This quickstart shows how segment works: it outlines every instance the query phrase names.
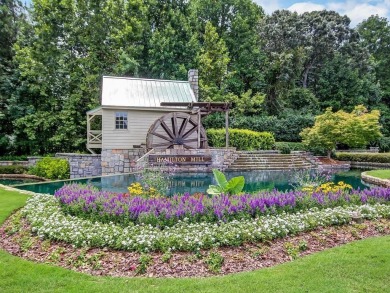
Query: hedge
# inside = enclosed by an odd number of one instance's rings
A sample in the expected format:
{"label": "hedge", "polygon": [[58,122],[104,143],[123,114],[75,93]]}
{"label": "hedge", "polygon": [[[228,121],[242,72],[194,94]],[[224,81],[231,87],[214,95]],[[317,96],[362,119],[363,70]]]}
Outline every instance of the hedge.
{"label": "hedge", "polygon": [[348,153],[336,152],[335,157],[337,159],[343,161],[363,162],[384,163],[390,163],[390,153]]}
{"label": "hedge", "polygon": [[280,150],[282,154],[288,154],[292,152],[290,151],[304,151],[308,149],[301,143],[299,142],[275,142],[275,148],[276,150]]}
{"label": "hedge", "polygon": [[35,166],[30,169],[29,173],[33,175],[50,179],[69,179],[70,175],[70,167],[68,161],[64,159],[49,157],[45,157],[37,162]]}
{"label": "hedge", "polygon": [[[264,131],[273,133],[274,136],[277,141],[300,142],[301,138],[298,134],[305,128],[314,126],[314,115],[295,115],[289,114],[282,117],[270,116],[235,116],[229,117],[229,127],[237,129],[247,129],[260,132]],[[207,129],[214,129],[223,128],[225,125],[225,116],[218,113],[209,115],[203,119],[202,124]]]}
{"label": "hedge", "polygon": [[[229,146],[238,148],[236,150],[271,150],[275,143],[275,140],[272,133],[266,132],[257,132],[245,129],[229,129]],[[225,129],[207,129],[207,135],[209,144],[213,147],[224,147],[226,140],[226,134]]]}
{"label": "hedge", "polygon": [[27,172],[28,168],[23,166],[17,165],[10,165],[6,166],[0,166],[0,174],[23,174]]}
{"label": "hedge", "polygon": [[25,155],[18,156],[14,155],[6,155],[4,156],[0,156],[0,161],[27,161],[28,159],[29,158]]}

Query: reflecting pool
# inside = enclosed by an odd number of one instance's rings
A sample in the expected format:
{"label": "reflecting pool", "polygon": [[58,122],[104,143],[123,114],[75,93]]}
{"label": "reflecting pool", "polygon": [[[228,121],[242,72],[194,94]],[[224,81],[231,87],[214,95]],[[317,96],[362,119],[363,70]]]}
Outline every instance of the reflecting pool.
{"label": "reflecting pool", "polygon": [[[14,185],[14,187],[35,192],[42,193],[54,194],[55,190],[59,189],[65,184],[73,183],[90,184],[100,189],[115,192],[127,192],[127,187],[132,183],[140,180],[139,175],[135,174],[119,175],[107,176],[84,179],[79,179],[30,184]],[[288,190],[293,188],[293,182],[296,178],[296,172],[292,171],[252,171],[248,172],[226,172],[226,177],[229,179],[236,176],[244,176],[246,182],[244,188],[244,192],[254,192],[262,190],[271,190],[276,189],[282,191]],[[171,177],[169,181],[169,195],[187,192],[193,193],[200,192],[205,192],[210,184],[215,184],[214,178],[212,173],[181,173]],[[346,171],[338,171],[332,174],[330,180],[334,182],[344,181],[356,188],[364,189],[369,187],[361,181],[360,173],[365,170],[357,169]]]}
{"label": "reflecting pool", "polygon": [[41,180],[37,180],[28,178],[0,178],[0,184],[5,185],[17,185],[21,184],[34,183],[41,182]]}

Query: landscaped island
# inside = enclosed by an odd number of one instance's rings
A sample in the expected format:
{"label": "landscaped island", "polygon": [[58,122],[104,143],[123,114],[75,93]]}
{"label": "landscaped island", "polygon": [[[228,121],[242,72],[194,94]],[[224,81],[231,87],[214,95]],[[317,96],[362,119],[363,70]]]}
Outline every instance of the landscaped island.
{"label": "landscaped island", "polygon": [[[171,276],[203,276],[215,273],[227,273],[256,268],[282,262],[350,240],[390,233],[390,188],[375,188],[363,190],[353,190],[341,181],[339,184],[325,183],[311,190],[297,190],[286,192],[260,192],[255,194],[219,195],[187,194],[170,197],[146,197],[105,192],[83,185],[67,185],[56,192],[55,196],[39,194],[33,195],[22,210],[13,215],[0,230],[5,242],[0,245],[9,250],[24,251],[36,256],[40,255],[59,264],[75,268],[88,267],[89,273],[100,272],[117,275],[108,271],[107,266],[113,266],[123,274],[124,267],[120,263],[126,258],[131,260],[126,275],[135,275],[149,273],[164,277],[164,269]],[[183,267],[176,263],[189,262],[184,267],[192,269],[183,273]],[[265,260],[273,257],[278,259],[270,263]],[[71,264],[64,260],[65,255],[70,258]]]}

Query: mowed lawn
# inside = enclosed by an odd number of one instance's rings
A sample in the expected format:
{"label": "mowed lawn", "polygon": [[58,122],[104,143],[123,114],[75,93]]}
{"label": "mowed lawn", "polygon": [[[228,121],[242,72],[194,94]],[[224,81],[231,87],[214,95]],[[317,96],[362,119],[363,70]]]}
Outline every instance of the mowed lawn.
{"label": "mowed lawn", "polygon": [[383,179],[390,179],[390,169],[385,169],[381,170],[376,170],[366,171],[366,174],[371,176]]}
{"label": "mowed lawn", "polygon": [[[325,251],[274,267],[253,272],[236,274],[222,277],[177,279],[129,278],[93,277],[46,264],[38,264],[12,256],[5,252],[0,250],[0,292],[163,292],[308,292],[390,292],[390,236],[386,236],[358,241],[336,248]],[[13,210],[23,206],[27,197],[17,192],[0,189],[0,224]]]}

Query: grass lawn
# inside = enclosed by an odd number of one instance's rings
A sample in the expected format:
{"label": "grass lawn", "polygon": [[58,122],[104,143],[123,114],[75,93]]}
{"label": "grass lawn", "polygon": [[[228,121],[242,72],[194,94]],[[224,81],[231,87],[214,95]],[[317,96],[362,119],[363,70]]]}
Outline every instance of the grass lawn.
{"label": "grass lawn", "polygon": [[383,179],[390,179],[390,169],[387,169],[383,170],[375,170],[367,171],[366,174],[371,176]]}
{"label": "grass lawn", "polygon": [[[390,292],[390,236],[386,236],[359,241],[302,258],[292,262],[253,272],[236,274],[222,277],[181,279],[127,278],[93,277],[46,264],[37,264],[12,256],[5,252],[0,250],[0,292],[226,292],[368,292]],[[0,189],[0,224],[15,208],[22,207],[27,197],[18,193]]]}

